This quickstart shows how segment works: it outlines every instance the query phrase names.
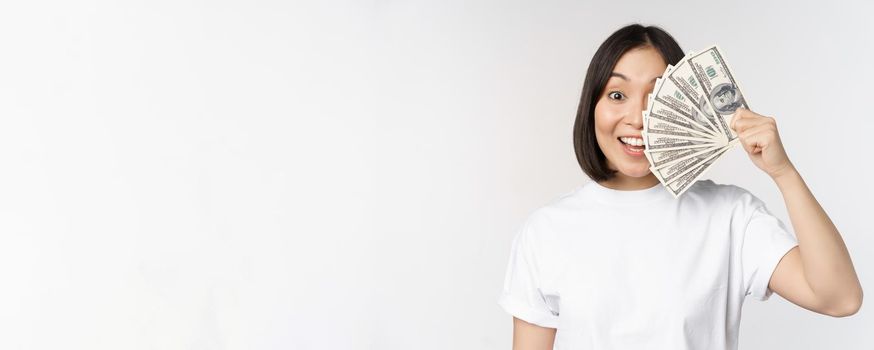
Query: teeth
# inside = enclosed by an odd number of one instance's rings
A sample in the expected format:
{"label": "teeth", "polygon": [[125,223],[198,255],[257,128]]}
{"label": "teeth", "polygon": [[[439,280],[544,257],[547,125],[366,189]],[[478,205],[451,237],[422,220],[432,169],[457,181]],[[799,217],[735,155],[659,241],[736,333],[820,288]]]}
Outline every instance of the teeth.
{"label": "teeth", "polygon": [[641,138],[620,137],[620,140],[624,143],[634,146],[642,146],[643,142],[642,138]]}

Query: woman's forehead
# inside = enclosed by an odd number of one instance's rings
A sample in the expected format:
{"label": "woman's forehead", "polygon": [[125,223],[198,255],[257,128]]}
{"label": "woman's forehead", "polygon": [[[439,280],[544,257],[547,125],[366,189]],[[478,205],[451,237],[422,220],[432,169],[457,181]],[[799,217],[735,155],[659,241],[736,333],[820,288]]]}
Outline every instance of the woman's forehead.
{"label": "woman's forehead", "polygon": [[663,73],[667,66],[658,51],[651,47],[644,47],[631,50],[622,55],[614,67],[610,79],[618,79],[622,81],[629,82],[648,83],[653,81]]}

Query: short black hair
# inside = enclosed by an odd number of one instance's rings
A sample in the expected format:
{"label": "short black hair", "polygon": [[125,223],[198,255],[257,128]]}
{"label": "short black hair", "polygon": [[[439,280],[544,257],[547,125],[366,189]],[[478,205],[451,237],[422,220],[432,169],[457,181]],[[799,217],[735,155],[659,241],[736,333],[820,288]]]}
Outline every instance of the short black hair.
{"label": "short black hair", "polygon": [[583,86],[579,105],[573,129],[573,142],[577,160],[583,171],[593,180],[597,182],[607,180],[615,176],[616,171],[608,168],[605,155],[597,143],[595,132],[594,113],[595,107],[617,62],[623,54],[632,49],[643,47],[652,47],[656,49],[667,64],[677,64],[684,56],[682,49],[673,37],[664,30],[657,26],[645,26],[638,24],[631,24],[618,30],[608,37],[600,46],[592,58],[587,71]]}

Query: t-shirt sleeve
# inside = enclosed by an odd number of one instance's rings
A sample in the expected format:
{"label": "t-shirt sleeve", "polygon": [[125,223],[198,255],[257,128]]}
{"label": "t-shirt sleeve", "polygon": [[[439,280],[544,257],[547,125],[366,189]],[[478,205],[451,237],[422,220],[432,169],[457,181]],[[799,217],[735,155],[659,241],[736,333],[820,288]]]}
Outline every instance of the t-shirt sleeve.
{"label": "t-shirt sleeve", "polygon": [[741,251],[745,294],[750,295],[756,300],[765,301],[774,293],[768,286],[772,275],[781,259],[794,247],[798,245],[797,239],[786,227],[784,223],[770,212],[762,201],[746,191],[743,196],[744,212],[749,213],[748,220],[743,233],[743,241]]}
{"label": "t-shirt sleeve", "polygon": [[529,225],[525,223],[517,232],[512,243],[502,291],[498,299],[498,304],[509,314],[525,321],[542,327],[553,328],[558,328],[558,317],[559,313],[555,305],[551,308],[541,289],[542,274],[534,248]]}

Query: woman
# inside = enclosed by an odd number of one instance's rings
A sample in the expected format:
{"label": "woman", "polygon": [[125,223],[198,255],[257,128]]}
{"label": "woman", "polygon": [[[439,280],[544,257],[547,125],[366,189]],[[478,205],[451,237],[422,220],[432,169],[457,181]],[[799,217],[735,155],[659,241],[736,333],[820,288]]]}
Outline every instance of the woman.
{"label": "woman", "polygon": [[514,238],[504,286],[498,303],[514,318],[514,349],[714,349],[736,349],[742,304],[747,295],[764,302],[773,292],[808,310],[836,317],[853,315],[862,303],[862,290],[846,248],[839,233],[807,187],[783,149],[774,119],[741,109],[732,117],[730,124],[753,163],[772,178],[783,195],[795,232],[794,236],[766,208],[763,202],[741,187],[700,180],[678,199],[673,198],[650,171],[641,145],[642,113],[655,82],[669,64],[676,64],[684,54],[674,39],[660,28],[631,25],[616,31],[600,46],[589,65],[574,129],[574,144],[579,165],[593,181],[559,197],[531,213]]}

